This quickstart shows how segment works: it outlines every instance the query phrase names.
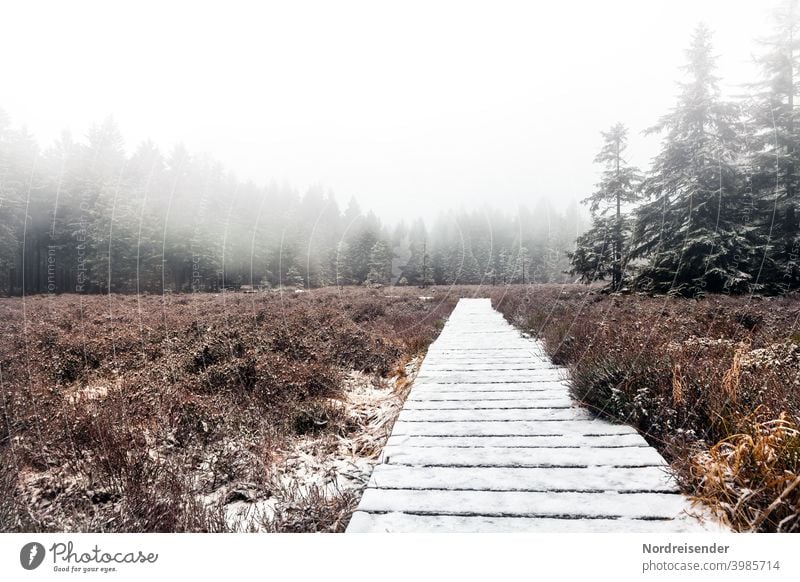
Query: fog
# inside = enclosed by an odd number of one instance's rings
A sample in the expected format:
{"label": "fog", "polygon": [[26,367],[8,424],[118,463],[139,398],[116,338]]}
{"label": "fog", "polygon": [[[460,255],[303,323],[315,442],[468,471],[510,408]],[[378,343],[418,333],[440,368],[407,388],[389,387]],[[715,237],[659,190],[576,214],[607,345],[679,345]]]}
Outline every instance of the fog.
{"label": "fog", "polygon": [[692,29],[703,19],[712,28],[723,92],[730,97],[745,92],[740,83],[756,78],[750,54],[767,25],[771,3],[722,1],[612,1],[596,2],[401,2],[166,3],[160,2],[7,2],[0,25],[0,50],[5,55],[0,103],[15,124],[25,124],[41,144],[48,145],[65,129],[81,140],[92,124],[113,114],[130,153],[148,137],[166,151],[179,142],[193,152],[208,152],[243,179],[265,184],[273,179],[301,190],[320,185],[344,204],[352,195],[387,223],[461,207],[534,205],[542,196],[562,207],[589,194],[598,176],[592,161],[601,142],[600,132],[619,120],[630,126],[629,162],[645,168],[659,141],[640,134],[672,107]]}

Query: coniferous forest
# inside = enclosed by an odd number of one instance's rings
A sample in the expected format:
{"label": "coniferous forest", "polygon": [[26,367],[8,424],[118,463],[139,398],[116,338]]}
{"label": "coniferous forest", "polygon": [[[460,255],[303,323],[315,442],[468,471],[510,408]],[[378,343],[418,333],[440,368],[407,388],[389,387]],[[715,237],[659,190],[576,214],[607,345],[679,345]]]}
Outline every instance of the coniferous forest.
{"label": "coniferous forest", "polygon": [[733,102],[721,98],[711,29],[702,24],[697,27],[687,50],[684,74],[675,106],[645,132],[661,135],[661,148],[645,172],[626,163],[628,130],[622,122],[602,133],[603,145],[595,161],[603,170],[595,191],[585,199],[592,213],[592,227],[578,238],[576,249],[570,253],[572,272],[586,282],[609,279],[613,288],[619,289],[626,283],[648,290],[694,296],[708,292],[727,293],[757,292],[775,294],[797,289],[800,282],[798,267],[798,179],[800,148],[800,127],[795,102],[798,91],[800,13],[795,2],[787,2],[775,13],[773,34],[760,43],[757,62],[761,76],[741,91],[747,96]]}
{"label": "coniferous forest", "polygon": [[179,144],[166,154],[151,142],[141,143],[128,155],[123,138],[111,117],[98,124],[80,141],[65,133],[56,143],[42,149],[25,129],[13,127],[7,115],[0,113],[0,238],[0,290],[5,293],[215,291],[221,288],[382,284],[418,285],[535,283],[608,280],[612,289],[631,286],[651,291],[695,295],[707,292],[776,294],[800,287],[797,198],[800,181],[800,122],[794,103],[798,91],[800,15],[791,1],[776,14],[773,34],[758,46],[759,77],[741,91],[747,96],[731,102],[721,98],[711,29],[701,23],[690,40],[676,104],[644,132],[661,136],[661,145],[649,168],[635,168],[627,162],[630,129],[621,122],[602,133],[603,144],[594,160],[602,175],[594,191],[585,198],[592,219],[573,205],[557,210],[544,199],[512,212],[486,208],[454,211],[432,219],[386,224],[352,198],[344,208],[322,185],[302,193],[285,184],[258,185],[241,181],[208,155],[194,155]]}
{"label": "coniferous forest", "polygon": [[499,284],[529,282],[562,282],[568,265],[565,254],[582,225],[583,215],[575,204],[561,212],[545,202],[512,214],[486,208],[445,214],[430,222],[383,224],[372,212],[362,210],[353,198],[343,209],[332,194],[319,187],[300,194],[288,185],[271,184],[264,187],[239,181],[210,157],[193,155],[180,146],[165,155],[151,142],[140,144],[131,156],[125,153],[123,138],[112,118],[98,125],[80,142],[65,134],[56,144],[42,151],[25,129],[13,129],[6,116],[0,118],[0,171],[3,178],[0,221],[0,289],[7,294],[62,292],[176,292],[278,287],[311,288],[333,285],[362,285]]}

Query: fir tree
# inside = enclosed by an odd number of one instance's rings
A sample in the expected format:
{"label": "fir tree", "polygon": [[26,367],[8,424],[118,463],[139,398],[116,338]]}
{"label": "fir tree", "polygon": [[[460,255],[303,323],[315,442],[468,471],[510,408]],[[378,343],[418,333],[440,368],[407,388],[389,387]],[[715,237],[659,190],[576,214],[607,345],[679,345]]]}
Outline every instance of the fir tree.
{"label": "fir tree", "polygon": [[772,288],[779,290],[797,289],[800,285],[800,265],[798,259],[798,197],[800,193],[800,121],[795,104],[800,88],[800,7],[797,0],[787,0],[774,13],[775,26],[772,35],[762,41],[766,51],[756,59],[762,74],[761,80],[753,86],[755,93],[750,112],[753,133],[751,162],[752,172],[752,185],[758,208],[754,232],[758,235],[753,242],[763,248],[759,258],[760,277]]}
{"label": "fir tree", "polygon": [[371,285],[378,284],[383,285],[387,284],[391,281],[393,253],[389,242],[384,240],[378,240],[373,246],[370,253],[369,266],[369,272],[367,276],[366,283]]}
{"label": "fir tree", "polygon": [[644,259],[645,263],[637,279],[638,285],[657,291],[694,295],[709,291],[745,291],[752,280],[748,271],[753,252],[742,223],[741,179],[737,166],[741,152],[741,139],[735,130],[738,108],[720,100],[709,28],[701,25],[696,29],[688,52],[687,81],[681,84],[681,93],[676,107],[649,131],[665,133],[661,149],[643,186],[649,201],[637,209],[637,227],[631,257]]}
{"label": "fir tree", "polygon": [[299,289],[303,289],[305,285],[305,280],[301,272],[300,268],[296,265],[292,265],[287,271],[286,275],[285,284],[291,287],[295,287]]}
{"label": "fir tree", "polygon": [[429,270],[430,264],[425,264],[427,252],[426,246],[427,236],[426,227],[422,221],[418,220],[413,225],[408,235],[409,240],[408,253],[408,260],[401,269],[399,284],[414,285],[423,285],[423,270]]}
{"label": "fir tree", "polygon": [[628,220],[623,211],[623,206],[636,201],[638,197],[637,187],[642,179],[638,169],[628,164],[624,158],[627,145],[627,128],[619,122],[602,134],[604,143],[594,161],[604,167],[602,177],[594,193],[581,202],[589,205],[592,218],[592,227],[578,238],[575,251],[568,253],[571,264],[570,274],[579,274],[581,282],[589,283],[595,280],[604,280],[611,275],[611,288],[616,291],[621,287],[623,270],[628,248],[629,236]]}
{"label": "fir tree", "polygon": [[473,252],[471,247],[464,248],[464,258],[460,284],[479,284],[482,278],[478,261]]}
{"label": "fir tree", "polygon": [[615,217],[594,215],[592,227],[577,238],[575,250],[567,253],[571,263],[570,274],[577,274],[580,281],[587,284],[596,281],[603,281],[613,273],[615,263],[614,258],[614,238],[619,235],[618,222]]}
{"label": "fir tree", "polygon": [[[580,273],[582,280],[589,281],[588,274],[593,272],[597,278],[603,279],[610,265],[611,271],[611,288],[618,291],[622,284],[624,258],[627,253],[628,240],[623,212],[623,205],[635,202],[637,198],[637,188],[641,180],[638,169],[629,165],[624,158],[627,145],[627,129],[622,123],[617,123],[606,132],[602,132],[604,143],[594,162],[603,166],[602,178],[593,194],[582,201],[589,205],[593,220],[593,227],[578,239],[578,249],[570,256],[573,266],[572,273]],[[610,263],[606,255],[610,249]],[[609,235],[611,244],[608,250]]]}

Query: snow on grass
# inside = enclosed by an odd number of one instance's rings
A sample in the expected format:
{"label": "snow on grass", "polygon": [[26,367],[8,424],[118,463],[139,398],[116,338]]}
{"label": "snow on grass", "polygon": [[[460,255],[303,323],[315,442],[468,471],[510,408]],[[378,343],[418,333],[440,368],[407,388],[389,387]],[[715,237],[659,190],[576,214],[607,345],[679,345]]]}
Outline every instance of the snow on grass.
{"label": "snow on grass", "polygon": [[379,459],[381,451],[388,437],[421,362],[419,357],[410,360],[386,380],[355,371],[351,372],[345,382],[338,403],[346,416],[348,426],[355,429],[344,434],[328,435],[321,438],[315,435],[296,438],[279,454],[280,461],[273,464],[267,477],[267,489],[242,484],[232,487],[226,485],[204,499],[208,505],[222,503],[227,527],[234,532],[290,530],[293,516],[303,511],[309,504],[334,504],[341,499],[353,503],[345,509],[341,519],[346,522]]}

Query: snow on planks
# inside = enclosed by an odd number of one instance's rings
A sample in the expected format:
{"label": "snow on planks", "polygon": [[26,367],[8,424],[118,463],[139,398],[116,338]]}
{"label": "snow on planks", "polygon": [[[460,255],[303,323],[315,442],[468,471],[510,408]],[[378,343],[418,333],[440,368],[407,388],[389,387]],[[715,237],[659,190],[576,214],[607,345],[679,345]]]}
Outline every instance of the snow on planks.
{"label": "snow on planks", "polygon": [[633,428],[593,418],[570,400],[564,370],[553,365],[538,341],[524,337],[504,320],[487,299],[461,299],[428,353],[360,503],[346,531],[351,532],[413,531],[450,532],[675,532],[717,530],[718,526],[697,520],[689,501],[679,493],[664,460]]}

